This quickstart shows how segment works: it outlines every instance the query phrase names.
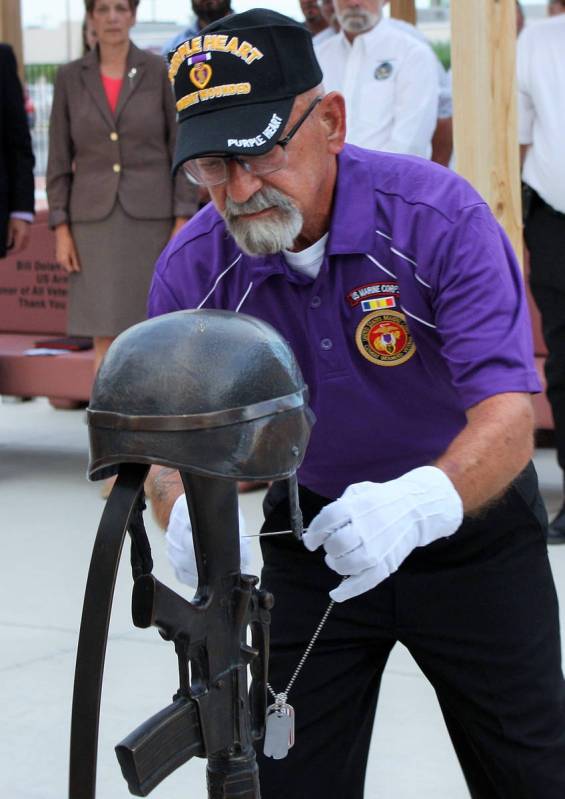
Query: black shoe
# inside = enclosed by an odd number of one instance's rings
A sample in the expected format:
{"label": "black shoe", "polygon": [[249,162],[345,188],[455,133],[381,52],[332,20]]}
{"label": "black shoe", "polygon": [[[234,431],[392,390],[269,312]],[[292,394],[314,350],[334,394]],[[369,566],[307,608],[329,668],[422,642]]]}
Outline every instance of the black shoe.
{"label": "black shoe", "polygon": [[558,513],[554,520],[550,523],[548,533],[547,544],[565,544],[565,504]]}

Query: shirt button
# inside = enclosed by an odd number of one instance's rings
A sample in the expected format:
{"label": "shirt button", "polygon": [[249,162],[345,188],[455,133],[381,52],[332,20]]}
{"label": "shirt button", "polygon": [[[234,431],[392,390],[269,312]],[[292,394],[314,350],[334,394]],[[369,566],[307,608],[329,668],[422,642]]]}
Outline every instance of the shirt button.
{"label": "shirt button", "polygon": [[121,165],[119,163],[115,163],[112,168],[113,168],[114,173],[120,173],[121,169]]}
{"label": "shirt button", "polygon": [[112,132],[111,132],[109,137],[111,141],[115,142],[118,141],[119,137],[118,133],[114,131]]}
{"label": "shirt button", "polygon": [[333,344],[332,340],[328,338],[325,338],[321,340],[321,348],[326,351],[332,349],[333,345]]}
{"label": "shirt button", "polygon": [[321,303],[321,298],[318,296],[313,296],[310,303],[311,308],[316,308],[320,307]]}

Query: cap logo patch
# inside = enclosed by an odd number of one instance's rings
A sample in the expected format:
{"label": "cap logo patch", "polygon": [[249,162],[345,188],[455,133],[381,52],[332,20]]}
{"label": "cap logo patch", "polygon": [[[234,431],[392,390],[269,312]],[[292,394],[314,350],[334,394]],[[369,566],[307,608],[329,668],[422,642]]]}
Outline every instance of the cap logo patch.
{"label": "cap logo patch", "polygon": [[363,318],[356,329],[355,339],[359,352],[368,360],[374,364],[387,367],[401,365],[410,359],[416,352],[416,347],[403,314],[397,311],[377,311]]}
{"label": "cap logo patch", "polygon": [[242,60],[248,65],[259,59],[263,58],[263,53],[251,43],[245,40],[240,43],[239,37],[216,34],[206,34],[208,35],[194,37],[179,46],[172,57],[169,69],[169,80],[173,82],[181,65],[186,60],[198,54],[215,52],[228,53]]}
{"label": "cap logo patch", "polygon": [[227,84],[202,89],[184,96],[175,104],[179,112],[197,103],[218,98],[236,95],[249,94],[251,91],[251,84],[247,82],[243,83]]}
{"label": "cap logo patch", "polygon": [[[173,159],[174,173],[184,163],[195,158],[226,153],[237,154],[245,158],[273,152],[273,156],[252,171],[266,171],[283,163],[282,150],[274,146],[281,136],[290,117],[294,98],[320,85],[323,75],[314,52],[311,33],[293,18],[265,8],[253,8],[241,13],[232,13],[215,21],[179,45],[169,56],[168,76],[172,84],[179,128]],[[214,179],[212,172],[201,175],[209,181]],[[319,100],[314,100],[309,112]]]}
{"label": "cap logo patch", "polygon": [[252,148],[261,146],[267,143],[279,129],[282,123],[282,118],[276,114],[273,114],[269,123],[262,133],[251,139],[227,139],[227,146],[230,147],[234,146],[240,148]]}
{"label": "cap logo patch", "polygon": [[208,84],[212,76],[212,69],[207,63],[199,62],[194,65],[190,70],[189,77],[192,83],[199,89],[204,89]]}

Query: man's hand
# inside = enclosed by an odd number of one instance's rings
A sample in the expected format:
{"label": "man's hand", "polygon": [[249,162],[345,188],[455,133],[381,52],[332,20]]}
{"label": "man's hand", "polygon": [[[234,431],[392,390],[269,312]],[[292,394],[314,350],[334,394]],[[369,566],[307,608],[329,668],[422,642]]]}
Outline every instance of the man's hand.
{"label": "man's hand", "polygon": [[[167,551],[168,558],[179,581],[197,588],[198,577],[191,525],[183,485],[178,470],[162,466],[152,466],[148,474],[145,484],[146,497],[150,501],[154,517],[160,527],[166,531]],[[244,573],[250,571],[251,561],[251,545],[248,539],[241,539],[241,569]],[[245,519],[239,511],[239,527],[240,537],[245,535]]]}
{"label": "man's hand", "polygon": [[[166,533],[167,549],[167,556],[179,581],[195,588],[198,586],[198,573],[194,548],[192,528],[187,505],[186,498],[183,493],[176,501],[171,511]],[[239,522],[241,569],[242,573],[250,573],[252,558],[251,546],[248,538],[242,538],[246,532],[245,520],[239,510]]]}
{"label": "man's hand", "polygon": [[413,470],[399,478],[381,484],[366,482],[351,485],[338,500],[326,506],[313,520],[303,538],[305,546],[312,551],[322,545],[327,553],[325,559],[328,566],[339,574],[350,577],[329,593],[334,600],[343,601],[370,590],[394,572],[414,549],[450,535],[457,530],[463,520],[463,504],[450,479],[437,467],[425,466]]}
{"label": "man's hand", "polygon": [[12,253],[16,253],[20,252],[26,248],[29,242],[31,224],[27,221],[17,218],[10,218],[8,222],[7,240],[6,245],[8,250]]}
{"label": "man's hand", "polygon": [[70,229],[67,224],[58,225],[55,231],[56,241],[56,261],[69,273],[76,272],[80,272],[80,264],[74,241]]}

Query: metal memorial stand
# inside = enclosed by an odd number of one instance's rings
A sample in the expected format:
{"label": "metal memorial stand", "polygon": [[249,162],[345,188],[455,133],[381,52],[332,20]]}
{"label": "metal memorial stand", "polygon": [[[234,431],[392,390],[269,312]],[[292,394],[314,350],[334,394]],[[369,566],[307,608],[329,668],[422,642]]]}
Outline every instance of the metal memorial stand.
{"label": "metal memorial stand", "polygon": [[[236,483],[231,480],[199,476],[181,471],[192,521],[200,584],[193,600],[189,602],[153,577],[150,551],[139,504],[148,467],[123,463],[102,517],[94,546],[85,595],[76,666],[72,716],[69,799],[94,799],[96,792],[96,765],[100,702],[107,637],[116,575],[126,530],[132,539],[132,568],[134,576],[132,611],[134,624],[139,628],[156,627],[162,638],[173,643],[179,665],[179,686],[171,704],[141,725],[116,746],[116,753],[131,794],[145,796],[169,774],[194,756],[206,758],[209,799],[259,799],[260,793],[254,743],[264,732],[271,595],[256,589],[258,578],[240,573],[240,563]],[[251,691],[247,683],[247,666],[252,674]],[[251,647],[245,642],[248,626],[251,631]]]}

